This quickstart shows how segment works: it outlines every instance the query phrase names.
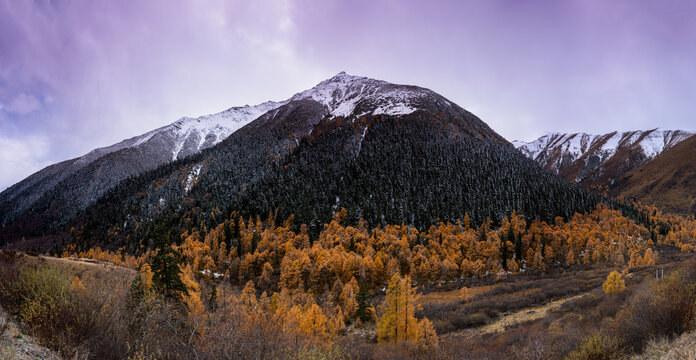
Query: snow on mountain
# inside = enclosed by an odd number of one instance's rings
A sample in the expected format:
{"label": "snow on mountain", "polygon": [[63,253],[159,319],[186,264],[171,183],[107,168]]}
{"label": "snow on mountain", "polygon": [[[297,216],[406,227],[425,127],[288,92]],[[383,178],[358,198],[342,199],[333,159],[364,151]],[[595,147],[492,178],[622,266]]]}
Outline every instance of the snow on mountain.
{"label": "snow on mountain", "polygon": [[644,152],[648,157],[653,158],[663,152],[663,151],[672,147],[684,140],[693,135],[693,133],[681,131],[654,131],[649,134],[639,143]]}
{"label": "snow on mountain", "polygon": [[607,134],[600,135],[581,133],[552,133],[541,137],[531,142],[527,142],[516,140],[511,143],[528,157],[538,161],[544,161],[552,150],[560,149],[565,156],[571,156],[575,161],[590,150],[607,158],[613,155],[618,149],[634,146],[639,146],[648,158],[653,158],[666,149],[674,145],[694,134],[689,132],[678,130],[661,130],[656,129],[646,131],[614,132]]}
{"label": "snow on mountain", "polygon": [[220,113],[203,116],[196,118],[185,117],[166,127],[162,128],[163,131],[172,131],[175,135],[177,140],[172,151],[172,160],[178,159],[182,150],[187,144],[191,146],[187,154],[194,153],[214,145],[218,143],[240,128],[267,112],[281,106],[287,102],[275,102],[269,101],[253,106],[234,107]]}
{"label": "snow on mountain", "polygon": [[417,110],[417,102],[432,96],[432,91],[412,86],[399,86],[384,81],[371,79],[366,77],[354,76],[342,72],[331,78],[320,82],[317,86],[296,94],[288,100],[277,102],[269,101],[253,106],[234,107],[219,113],[194,118],[184,117],[171,124],[107,147],[98,148],[79,158],[76,163],[83,166],[107,154],[128,148],[137,148],[164,136],[168,138],[167,145],[171,151],[171,160],[176,160],[213,146],[226,138],[234,132],[265,113],[295,100],[312,99],[327,107],[329,115],[345,117],[351,115],[359,104],[370,103],[372,111],[354,115],[362,116],[370,113],[375,115],[382,114],[398,116],[409,114]]}
{"label": "snow on mountain", "polygon": [[593,149],[596,155],[605,161],[614,154],[618,147],[618,141],[621,137],[621,134],[615,133],[603,135],[595,135],[583,133],[573,133],[569,134],[557,133],[553,133],[541,137],[534,141],[527,143],[518,141],[512,142],[520,151],[528,157],[540,163],[557,174],[561,168],[568,165],[581,157],[591,149]]}
{"label": "snow on mountain", "polygon": [[370,104],[370,110],[354,115],[361,116],[369,114],[377,115],[381,114],[397,116],[409,114],[417,110],[419,102],[433,95],[432,91],[422,88],[411,86],[399,86],[384,81],[372,79],[366,77],[352,76],[342,72],[335,76],[318,84],[312,88],[294,95],[290,100],[312,99],[326,106],[330,114],[334,116],[346,117],[353,114],[359,104]]}
{"label": "snow on mountain", "polygon": [[513,145],[526,156],[536,161],[550,171],[565,177],[570,181],[581,182],[593,171],[613,162],[621,162],[622,166],[614,165],[614,172],[623,172],[628,171],[654,158],[665,150],[690,137],[694,133],[678,130],[662,130],[654,129],[645,131],[614,132],[600,135],[581,133],[552,133],[541,137],[531,142],[513,141]]}
{"label": "snow on mountain", "polygon": [[83,166],[88,164],[104,155],[128,148],[137,148],[143,146],[156,137],[166,136],[170,139],[171,160],[176,160],[181,157],[180,154],[190,155],[197,152],[215,145],[243,126],[254,120],[268,111],[275,109],[286,103],[269,101],[253,106],[234,107],[219,113],[207,115],[195,118],[184,117],[169,125],[153,130],[142,135],[131,138],[110,146],[96,149],[77,159],[76,163]]}
{"label": "snow on mountain", "polygon": [[[234,107],[219,113],[194,118],[183,117],[173,123],[112,145],[95,149],[80,157],[49,166],[0,193],[0,225],[24,212],[47,193],[52,198],[71,199],[74,203],[73,210],[84,209],[123,179],[151,170],[172,161],[180,160],[216,145],[241,128],[268,113],[268,118],[273,118],[281,108],[290,111],[298,106],[305,106],[301,100],[314,100],[324,107],[324,112],[318,118],[326,116],[342,117],[384,114],[394,116],[406,115],[421,109],[435,109],[451,113],[453,117],[463,118],[469,115],[464,110],[430,90],[414,86],[392,84],[384,81],[350,75],[342,72],[310,89],[297,93],[287,100],[279,102],[270,101],[253,106]],[[199,167],[185,183],[186,192],[190,191],[201,174]],[[310,133],[314,123],[303,124],[306,133]],[[491,132],[484,124],[478,133]]]}

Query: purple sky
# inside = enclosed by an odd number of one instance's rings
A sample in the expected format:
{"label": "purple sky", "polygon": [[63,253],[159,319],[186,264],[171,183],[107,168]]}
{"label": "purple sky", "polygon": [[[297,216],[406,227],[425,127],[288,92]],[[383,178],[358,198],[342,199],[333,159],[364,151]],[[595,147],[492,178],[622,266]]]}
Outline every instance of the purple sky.
{"label": "purple sky", "polygon": [[696,111],[696,2],[692,0],[460,1],[388,1],[284,0],[214,1],[134,0],[104,1],[82,0],[0,0],[0,190],[53,162],[79,156],[96,147],[108,145],[172,122],[180,117],[212,113],[234,106],[287,98],[343,70],[351,74],[428,87],[473,112],[506,138],[530,140],[550,131],[582,131],[595,133],[634,129],[662,128],[696,130],[693,115]]}

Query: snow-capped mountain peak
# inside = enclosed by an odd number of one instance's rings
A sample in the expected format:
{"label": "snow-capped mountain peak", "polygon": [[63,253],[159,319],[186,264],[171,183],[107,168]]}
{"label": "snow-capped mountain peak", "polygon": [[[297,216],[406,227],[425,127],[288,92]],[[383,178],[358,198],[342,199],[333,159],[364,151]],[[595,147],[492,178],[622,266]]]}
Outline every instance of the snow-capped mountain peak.
{"label": "snow-capped mountain peak", "polygon": [[[290,100],[312,99],[326,106],[330,115],[335,116],[346,117],[352,114],[359,116],[370,114],[376,115],[383,114],[396,116],[410,114],[418,109],[418,103],[424,99],[433,96],[432,91],[426,89],[413,86],[395,85],[384,81],[346,74],[345,72],[341,72],[331,78],[320,82],[317,86],[294,95]],[[355,110],[362,104],[366,110],[358,114],[354,114]]]}
{"label": "snow-capped mountain peak", "polygon": [[[589,176],[596,182],[595,178],[609,181],[619,175],[633,169],[654,158],[664,151],[691,136],[693,133],[680,130],[665,130],[653,129],[644,131],[613,132],[601,135],[581,133],[551,133],[543,136],[531,142],[513,141],[513,145],[526,156],[536,161],[550,171],[561,175],[574,182],[582,182]],[[610,165],[611,171],[604,168]]]}
{"label": "snow-capped mountain peak", "polygon": [[[412,113],[418,110],[448,111],[453,118],[468,118],[473,116],[433,91],[414,86],[392,84],[388,82],[341,73],[319,83],[314,87],[296,94],[287,100],[279,102],[268,101],[257,105],[233,107],[218,113],[197,117],[183,117],[170,124],[112,145],[93,150],[81,157],[52,165],[36,173],[0,194],[0,205],[13,201],[10,209],[0,216],[0,223],[5,222],[27,210],[48,191],[52,190],[68,177],[72,183],[81,185],[62,192],[75,201],[73,209],[77,211],[85,208],[124,178],[140,174],[172,161],[180,160],[212,147],[253,121],[292,102],[311,99],[325,107],[317,112],[308,111],[318,119],[328,116],[358,118],[365,115],[389,115],[397,117]],[[302,131],[311,131],[312,121],[302,118],[299,122],[306,121]],[[199,175],[196,171],[189,182],[192,187]],[[488,131],[485,125],[480,125],[482,133]],[[259,124],[278,115],[274,113]]]}

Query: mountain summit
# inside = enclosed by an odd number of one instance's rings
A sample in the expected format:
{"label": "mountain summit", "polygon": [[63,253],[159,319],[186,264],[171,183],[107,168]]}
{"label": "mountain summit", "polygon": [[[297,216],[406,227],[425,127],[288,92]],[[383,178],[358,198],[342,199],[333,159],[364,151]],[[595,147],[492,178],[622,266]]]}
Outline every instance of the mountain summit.
{"label": "mountain summit", "polygon": [[80,241],[138,246],[131,241],[148,237],[155,223],[163,220],[180,230],[202,224],[211,227],[234,212],[247,216],[274,214],[281,220],[294,214],[297,221],[308,224],[311,233],[317,233],[339,208],[347,208],[351,224],[363,217],[370,224],[403,223],[425,228],[439,221],[456,221],[468,215],[472,222],[498,221],[513,210],[544,219],[591,210],[600,199],[551,174],[526,157],[474,115],[431,90],[340,73],[284,101],[235,108],[213,115],[196,118],[183,118],[172,124],[104,149],[92,151],[86,160],[70,160],[42,170],[0,194],[0,218],[6,226],[0,230],[0,240],[8,241],[22,235],[58,234],[72,228],[79,229]]}
{"label": "mountain summit", "polygon": [[414,86],[395,85],[384,81],[371,79],[366,77],[352,76],[340,71],[340,73],[310,89],[294,95],[290,100],[312,99],[327,107],[330,115],[345,117],[352,115],[360,116],[369,115],[405,115],[413,112],[420,108],[430,99],[438,98],[446,106],[452,105],[430,90]]}

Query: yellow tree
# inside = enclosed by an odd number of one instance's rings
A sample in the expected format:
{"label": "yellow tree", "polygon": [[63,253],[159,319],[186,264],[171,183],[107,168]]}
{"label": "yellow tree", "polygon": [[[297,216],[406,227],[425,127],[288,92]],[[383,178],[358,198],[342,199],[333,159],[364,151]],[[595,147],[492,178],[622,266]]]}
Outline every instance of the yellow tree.
{"label": "yellow tree", "polygon": [[242,291],[240,298],[241,303],[246,306],[248,310],[254,310],[257,308],[257,304],[256,291],[255,284],[250,279],[246,284]]}
{"label": "yellow tree", "polygon": [[313,336],[318,338],[322,338],[327,335],[326,331],[327,319],[322,310],[317,304],[313,303],[307,310],[302,317],[300,321],[300,328],[305,334]]}
{"label": "yellow tree", "polygon": [[430,344],[434,343],[433,336],[436,336],[432,328],[432,324],[426,319],[419,321],[415,318],[414,314],[417,309],[416,303],[418,296],[413,288],[409,285],[410,279],[407,277],[403,279],[395,274],[390,280],[389,285],[382,308],[383,314],[378,322],[377,329],[378,340],[380,343],[391,342],[404,342],[419,343],[422,339],[427,337],[426,343]]}
{"label": "yellow tree", "polygon": [[152,287],[153,281],[153,273],[149,264],[146,263],[141,266],[139,273],[139,275],[142,283],[145,289],[148,290]]}
{"label": "yellow tree", "polygon": [[655,266],[658,260],[657,253],[655,252],[650,248],[649,247],[646,251],[642,260],[642,265],[645,266]]}
{"label": "yellow tree", "polygon": [[472,292],[468,287],[464,286],[460,289],[460,299],[462,300],[466,300],[470,297],[472,296]]}
{"label": "yellow tree", "polygon": [[341,299],[341,295],[343,291],[344,286],[339,277],[335,280],[329,295],[330,302],[331,301],[335,303],[339,303]]}
{"label": "yellow tree", "polygon": [[567,254],[566,259],[566,264],[571,266],[575,264],[576,263],[575,256],[575,255],[572,249],[570,249]]}
{"label": "yellow tree", "polygon": [[358,306],[356,299],[356,295],[359,289],[359,287],[355,278],[352,278],[350,282],[344,286],[340,296],[340,300],[342,307],[343,314],[348,318],[352,318],[356,311]]}
{"label": "yellow tree", "polygon": [[608,276],[606,280],[602,285],[604,292],[608,294],[613,294],[625,290],[626,286],[625,285],[625,281],[622,275],[618,272],[614,270]]}
{"label": "yellow tree", "polygon": [[425,348],[429,348],[438,347],[439,341],[436,332],[432,323],[429,319],[423,318],[420,322],[419,331],[417,340],[417,344],[421,347]]}
{"label": "yellow tree", "polygon": [[82,283],[79,277],[77,276],[76,275],[71,285],[71,289],[81,295],[82,295],[86,292],[85,288]]}
{"label": "yellow tree", "polygon": [[269,288],[272,284],[272,280],[271,278],[273,271],[272,265],[268,262],[264,262],[262,274],[259,280],[259,286],[262,288]]}
{"label": "yellow tree", "polygon": [[631,268],[639,266],[641,266],[641,260],[642,260],[638,251],[634,250],[632,252],[631,250],[631,255],[628,261],[628,267]]}

